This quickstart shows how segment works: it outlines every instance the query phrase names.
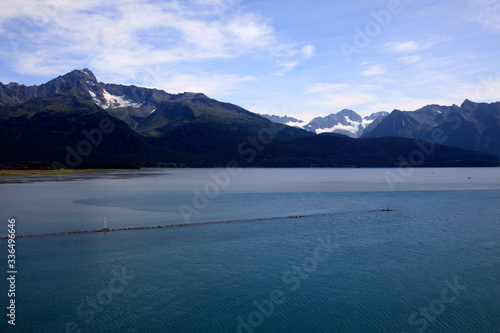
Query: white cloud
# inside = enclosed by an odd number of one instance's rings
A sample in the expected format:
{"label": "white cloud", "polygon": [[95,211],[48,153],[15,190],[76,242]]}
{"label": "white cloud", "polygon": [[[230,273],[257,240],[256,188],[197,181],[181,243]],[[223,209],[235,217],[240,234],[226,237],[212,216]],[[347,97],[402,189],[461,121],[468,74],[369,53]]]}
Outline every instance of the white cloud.
{"label": "white cloud", "polygon": [[360,73],[363,76],[371,76],[385,74],[386,72],[384,67],[380,65],[373,65],[368,68]]}
{"label": "white cloud", "polygon": [[301,49],[304,59],[308,59],[314,56],[314,47],[311,45],[306,45]]}
{"label": "white cloud", "polygon": [[339,83],[340,84],[326,83],[316,83],[314,84],[305,90],[304,94],[313,94],[331,92],[340,90],[348,87],[348,85]]}
{"label": "white cloud", "polygon": [[358,107],[362,107],[363,105],[378,102],[380,99],[377,92],[380,88],[380,86],[368,84],[361,85],[357,85],[345,83],[317,83],[310,86],[304,94],[313,95],[314,98],[305,102],[317,108],[319,107],[327,112],[336,112],[345,108],[350,108],[360,110]]}
{"label": "white cloud", "polygon": [[315,55],[315,51],[313,46],[308,44],[300,49],[300,51],[289,47],[283,47],[281,51],[287,55],[282,59],[277,61],[277,64],[282,68],[277,72],[273,73],[273,75],[282,76],[298,66],[304,61],[314,56]]}
{"label": "white cloud", "polygon": [[418,62],[423,58],[419,55],[411,55],[413,56],[408,56],[400,57],[398,60],[406,64],[413,64]]}
{"label": "white cloud", "polygon": [[[137,0],[100,2],[95,0],[53,0],[50,6],[41,1],[28,0],[15,2],[0,14],[0,28],[12,35],[12,48],[5,48],[0,54],[1,59],[14,65],[17,72],[35,75],[60,74],[74,68],[91,67],[97,71],[126,74],[132,76],[144,66],[162,65],[169,66],[232,58],[250,54],[266,54],[285,72],[295,68],[300,62],[314,55],[314,49],[310,44],[300,48],[282,43],[277,38],[275,32],[268,19],[239,7],[237,1],[225,0],[192,0],[187,2],[169,1]],[[282,50],[298,54],[292,58],[284,54]]]}
{"label": "white cloud", "polygon": [[258,80],[253,76],[242,76],[229,74],[211,73],[205,73],[187,74],[168,71],[164,71],[158,67],[145,67],[136,75],[135,80],[142,86],[161,89],[171,93],[194,92],[200,92],[210,96],[220,97],[232,92],[238,84]]}
{"label": "white cloud", "polygon": [[272,74],[276,75],[280,76],[285,74],[299,65],[299,61],[287,60],[281,60],[283,61],[278,61],[278,64],[281,68],[281,70]]}
{"label": "white cloud", "polygon": [[477,15],[472,15],[473,20],[477,21],[483,24],[486,30],[495,33],[500,33],[500,2],[497,0],[468,0],[469,6],[473,8],[474,11],[477,11]]}
{"label": "white cloud", "polygon": [[308,103],[315,106],[319,106],[325,109],[330,110],[329,112],[336,112],[342,109],[346,108],[350,108],[359,110],[360,106],[372,103],[378,102],[381,98],[374,94],[354,89],[340,93],[332,93],[323,95],[321,99],[308,101]]}
{"label": "white cloud", "polygon": [[268,107],[256,106],[251,106],[246,109],[249,110],[249,111],[263,115],[264,114],[274,115],[283,116],[287,116],[285,115],[291,116],[289,113],[290,110],[285,106],[279,107],[272,107],[266,106]]}
{"label": "white cloud", "polygon": [[385,46],[391,51],[397,53],[412,53],[421,50],[423,47],[411,39],[410,41],[406,41],[404,42],[398,41],[387,43]]}
{"label": "white cloud", "polygon": [[459,83],[455,85],[453,91],[448,95],[456,100],[463,100],[466,98],[472,100],[476,102],[496,102],[500,101],[500,79],[496,78],[491,75],[486,76],[479,76],[474,84],[470,83]]}
{"label": "white cloud", "polygon": [[436,45],[441,45],[451,40],[451,38],[447,36],[443,35],[429,35],[425,37],[424,36],[423,41],[419,42],[413,40],[401,41],[397,41],[386,43],[384,46],[387,51],[395,53],[410,54],[415,53],[419,51],[427,50]]}

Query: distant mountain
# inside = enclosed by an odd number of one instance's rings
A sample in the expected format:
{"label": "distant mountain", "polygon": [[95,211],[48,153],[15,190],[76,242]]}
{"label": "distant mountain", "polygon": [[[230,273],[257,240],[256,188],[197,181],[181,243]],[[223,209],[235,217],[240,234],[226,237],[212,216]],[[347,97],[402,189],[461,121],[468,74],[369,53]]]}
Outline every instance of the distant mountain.
{"label": "distant mountain", "polygon": [[[73,168],[90,167],[117,168],[144,167],[224,167],[231,163],[243,166],[266,167],[340,167],[392,167],[400,165],[399,155],[407,156],[418,147],[418,141],[402,138],[354,139],[338,134],[326,134],[318,135],[306,130],[276,123],[233,104],[220,102],[199,93],[170,94],[161,90],[132,86],[100,83],[89,69],[76,70],[38,86],[26,86],[15,83],[0,84],[0,168]],[[499,159],[490,155],[437,145],[436,152],[420,166],[497,166]],[[373,123],[385,115],[374,115],[369,119],[362,119],[352,111],[345,110],[330,120],[329,127],[337,121],[343,126],[369,121]],[[300,121],[288,118],[288,122]]]}
{"label": "distant mountain", "polygon": [[410,138],[431,141],[451,146],[483,152],[490,153],[500,157],[500,102],[492,103],[475,103],[466,99],[461,106],[454,105],[450,106],[429,105],[415,111],[403,111],[395,110],[381,121],[377,126],[365,131],[363,138],[372,138],[390,136]]}
{"label": "distant mountain", "polygon": [[364,130],[360,135],[361,136],[363,135],[362,134],[372,130],[374,128],[384,119],[389,115],[389,112],[383,111],[379,112],[377,112],[370,115],[371,116],[364,117],[364,119],[366,123]]}
{"label": "distant mountain", "polygon": [[285,116],[272,115],[266,114],[262,114],[262,116],[276,123],[284,124],[289,126],[293,126],[300,127],[305,124],[305,122],[301,120],[299,120],[293,117]]}
{"label": "distant mountain", "polygon": [[377,124],[390,113],[386,112],[378,112],[364,118],[354,111],[345,109],[337,113],[322,117],[317,117],[313,119],[308,123],[288,116],[262,115],[266,118],[274,122],[301,128],[317,134],[324,133],[336,133],[345,135],[355,138],[360,137],[368,127],[369,129],[372,124]]}

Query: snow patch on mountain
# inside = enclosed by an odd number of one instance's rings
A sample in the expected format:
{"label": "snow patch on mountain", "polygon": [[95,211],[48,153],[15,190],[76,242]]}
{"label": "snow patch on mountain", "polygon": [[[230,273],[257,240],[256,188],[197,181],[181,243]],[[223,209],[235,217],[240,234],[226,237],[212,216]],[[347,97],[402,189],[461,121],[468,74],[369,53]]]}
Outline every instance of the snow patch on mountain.
{"label": "snow patch on mountain", "polygon": [[307,124],[303,121],[291,121],[286,123],[285,124],[285,125],[293,127],[303,128],[304,124],[305,125]]}
{"label": "snow patch on mountain", "polygon": [[359,130],[359,125],[345,125],[339,124],[329,128],[320,128],[315,130],[315,134],[328,133],[343,131],[346,131],[351,133],[355,136]]}
{"label": "snow patch on mountain", "polygon": [[[104,89],[103,90],[103,95],[106,101],[104,104],[101,101],[95,100],[96,102],[101,108],[106,109],[110,108],[131,107],[136,107],[136,108],[140,107],[143,103],[138,103],[130,99],[126,100],[125,95],[121,96],[116,96],[109,93]],[[94,99],[96,98],[93,95]]]}
{"label": "snow patch on mountain", "polygon": [[367,119],[367,117],[364,117],[363,120],[360,125],[364,128],[365,128],[373,122],[376,118],[372,119]]}

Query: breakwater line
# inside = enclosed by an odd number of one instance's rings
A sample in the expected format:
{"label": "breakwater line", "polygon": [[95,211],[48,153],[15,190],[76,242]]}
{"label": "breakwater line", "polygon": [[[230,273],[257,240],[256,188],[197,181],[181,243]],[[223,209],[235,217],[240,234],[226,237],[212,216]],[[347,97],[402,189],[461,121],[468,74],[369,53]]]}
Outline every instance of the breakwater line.
{"label": "breakwater line", "polygon": [[[196,222],[190,223],[147,226],[124,227],[116,228],[105,228],[92,230],[70,231],[50,233],[40,234],[16,235],[15,239],[22,238],[48,237],[55,236],[59,236],[83,234],[112,232],[123,231],[128,231],[165,228],[192,227],[204,225],[234,223],[254,222],[258,222],[278,220],[298,219],[305,218],[315,217],[338,216],[348,215],[365,214],[379,212],[382,210],[370,210],[370,211],[342,212],[314,214],[296,215],[272,217],[241,219],[216,221]],[[8,239],[8,237],[0,237],[0,239]]]}

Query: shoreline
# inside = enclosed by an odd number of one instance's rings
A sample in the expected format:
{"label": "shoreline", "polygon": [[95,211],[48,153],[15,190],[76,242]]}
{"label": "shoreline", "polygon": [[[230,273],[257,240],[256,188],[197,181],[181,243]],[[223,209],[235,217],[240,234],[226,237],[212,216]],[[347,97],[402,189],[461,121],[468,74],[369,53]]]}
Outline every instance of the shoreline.
{"label": "shoreline", "polygon": [[[3,184],[27,184],[41,182],[62,182],[86,180],[102,177],[109,177],[114,179],[119,178],[134,178],[142,176],[155,176],[164,174],[159,170],[171,169],[171,170],[200,169],[223,169],[223,167],[195,168],[151,168],[147,167],[138,169],[97,169],[94,168],[84,169],[0,169],[0,186]],[[361,168],[355,167],[316,167],[312,168],[296,167],[277,168],[273,167],[266,168],[256,167],[241,167],[241,169],[357,169],[361,170],[366,169],[383,169],[398,170],[398,167],[376,167],[372,168],[366,167]],[[496,169],[500,167],[497,166],[491,167],[417,167],[414,169]]]}
{"label": "shoreline", "polygon": [[0,169],[0,175],[8,177],[9,176],[18,176],[41,175],[54,175],[77,174],[91,174],[109,172],[114,172],[120,170],[125,170],[123,169]]}
{"label": "shoreline", "polygon": [[40,182],[73,181],[84,180],[101,177],[109,176],[117,178],[129,176],[136,177],[143,175],[154,175],[155,173],[147,173],[148,168],[144,169],[74,169],[42,170],[34,169],[12,170],[0,170],[0,184],[24,184]]}

